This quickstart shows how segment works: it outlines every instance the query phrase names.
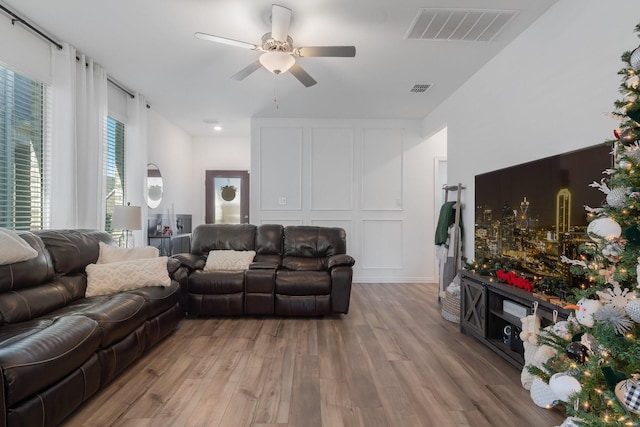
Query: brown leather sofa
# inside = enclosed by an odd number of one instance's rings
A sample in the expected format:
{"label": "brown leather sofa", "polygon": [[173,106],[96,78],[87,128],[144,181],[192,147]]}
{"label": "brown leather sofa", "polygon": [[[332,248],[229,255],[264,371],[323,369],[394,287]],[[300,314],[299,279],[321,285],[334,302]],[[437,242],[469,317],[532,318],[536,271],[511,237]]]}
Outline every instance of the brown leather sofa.
{"label": "brown leather sofa", "polygon": [[169,334],[184,315],[180,305],[180,284],[174,278],[185,281],[186,277],[179,277],[179,262],[169,259],[168,270],[173,274],[170,287],[152,286],[111,295],[84,298],[87,281],[84,267],[97,261],[100,242],[115,244],[107,233],[87,230],[42,231],[19,233],[21,238],[38,252],[38,257],[27,261],[0,266],[0,372],[2,384],[0,388],[0,426],[49,426],[58,424],[83,402],[120,373],[148,349]]}
{"label": "brown leather sofa", "polygon": [[[175,255],[182,263],[188,277],[184,302],[188,315],[253,315],[316,316],[348,312],[353,272],[354,259],[346,253],[346,233],[342,228],[307,226],[296,226],[236,224],[205,224],[195,228],[192,235],[191,254]],[[209,252],[215,250],[256,251],[254,261],[246,271],[203,271]]]}

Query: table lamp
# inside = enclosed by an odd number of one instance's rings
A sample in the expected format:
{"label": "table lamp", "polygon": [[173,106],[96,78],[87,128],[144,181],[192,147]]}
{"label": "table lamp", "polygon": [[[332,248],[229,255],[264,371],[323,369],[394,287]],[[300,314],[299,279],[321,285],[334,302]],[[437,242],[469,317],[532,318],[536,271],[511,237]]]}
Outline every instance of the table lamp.
{"label": "table lamp", "polygon": [[114,210],[112,220],[112,229],[117,230],[123,230],[123,235],[119,244],[120,246],[129,247],[135,247],[135,241],[131,230],[141,230],[141,207],[137,206],[131,206],[129,202],[126,206],[120,205],[114,206]]}

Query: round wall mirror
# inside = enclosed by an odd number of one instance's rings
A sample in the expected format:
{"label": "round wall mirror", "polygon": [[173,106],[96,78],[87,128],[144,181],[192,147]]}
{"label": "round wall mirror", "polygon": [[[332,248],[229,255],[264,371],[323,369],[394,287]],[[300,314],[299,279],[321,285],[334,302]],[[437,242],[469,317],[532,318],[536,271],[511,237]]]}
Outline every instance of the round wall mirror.
{"label": "round wall mirror", "polygon": [[162,200],[163,190],[163,183],[162,176],[158,167],[154,164],[149,163],[147,169],[147,203],[149,208],[153,209],[157,208],[160,204]]}

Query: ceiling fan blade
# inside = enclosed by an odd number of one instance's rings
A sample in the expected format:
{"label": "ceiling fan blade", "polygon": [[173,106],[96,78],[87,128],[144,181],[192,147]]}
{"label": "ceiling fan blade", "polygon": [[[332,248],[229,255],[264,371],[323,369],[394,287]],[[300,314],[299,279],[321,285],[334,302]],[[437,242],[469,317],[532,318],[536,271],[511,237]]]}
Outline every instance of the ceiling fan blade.
{"label": "ceiling fan blade", "polygon": [[309,87],[315,85],[317,82],[296,62],[289,70],[305,87]]}
{"label": "ceiling fan blade", "polygon": [[282,42],[286,42],[288,34],[291,16],[291,10],[285,7],[279,5],[273,4],[272,9],[271,19],[272,25],[271,37],[276,40]]}
{"label": "ceiling fan blade", "polygon": [[208,34],[199,32],[197,32],[193,35],[198,39],[220,43],[229,45],[253,50],[257,50],[257,46],[254,44],[244,42]]}
{"label": "ceiling fan blade", "polygon": [[296,55],[303,57],[355,57],[356,51],[355,46],[317,46],[313,47],[303,47],[296,49]]}
{"label": "ceiling fan blade", "polygon": [[259,61],[255,61],[244,68],[232,76],[231,78],[237,80],[242,80],[261,67],[261,65]]}

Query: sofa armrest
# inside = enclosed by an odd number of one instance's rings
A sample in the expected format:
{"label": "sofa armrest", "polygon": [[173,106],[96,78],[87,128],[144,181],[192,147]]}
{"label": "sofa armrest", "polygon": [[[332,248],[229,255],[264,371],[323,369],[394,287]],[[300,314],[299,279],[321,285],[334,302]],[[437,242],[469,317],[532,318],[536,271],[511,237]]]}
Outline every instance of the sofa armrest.
{"label": "sofa armrest", "polygon": [[206,263],[206,259],[199,255],[192,254],[186,253],[181,254],[177,254],[170,257],[179,261],[181,265],[188,267],[191,270],[203,269]]}
{"label": "sofa armrest", "polygon": [[352,267],[355,263],[355,259],[349,255],[343,254],[335,255],[328,258],[327,264],[328,270],[338,266],[343,266]]}
{"label": "sofa armrest", "polygon": [[170,257],[167,260],[167,270],[170,276],[174,274],[182,265],[182,263],[178,260],[174,258]]}
{"label": "sofa armrest", "polygon": [[353,270],[351,266],[342,265],[344,266],[337,266],[330,271],[332,283],[331,294],[331,309],[333,313],[340,313],[347,314],[349,309],[350,296],[352,285],[352,280]]}

